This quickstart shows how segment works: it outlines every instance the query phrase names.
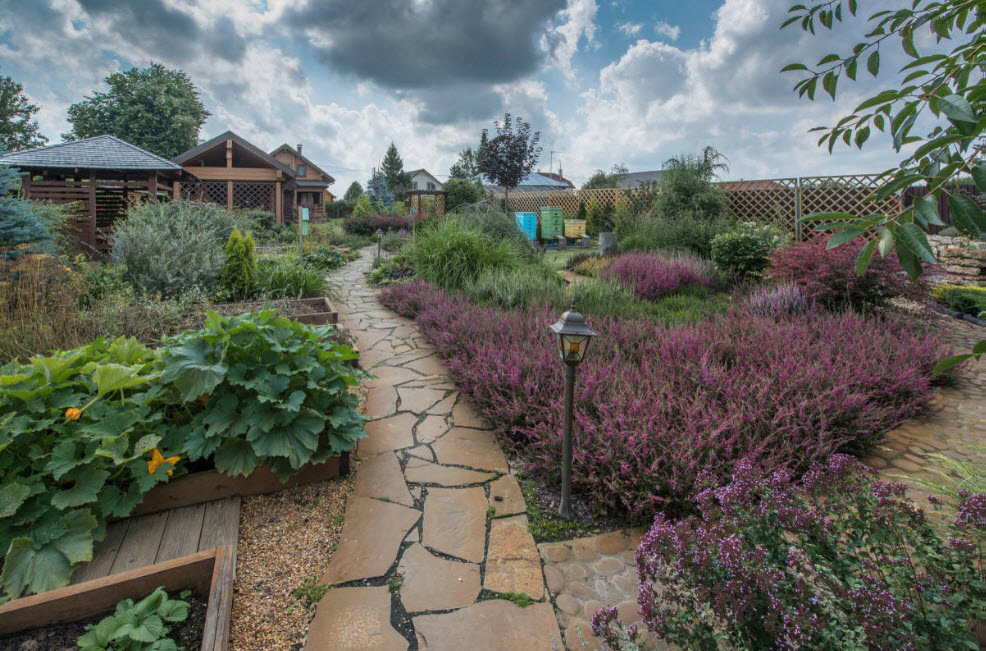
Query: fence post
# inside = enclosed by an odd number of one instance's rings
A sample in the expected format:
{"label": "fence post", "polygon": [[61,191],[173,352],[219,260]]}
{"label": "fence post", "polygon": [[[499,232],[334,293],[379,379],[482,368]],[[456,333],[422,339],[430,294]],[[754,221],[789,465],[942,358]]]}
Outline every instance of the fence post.
{"label": "fence post", "polygon": [[796,238],[798,241],[802,241],[802,225],[801,221],[802,213],[802,181],[801,177],[796,177],[795,192],[795,228]]}

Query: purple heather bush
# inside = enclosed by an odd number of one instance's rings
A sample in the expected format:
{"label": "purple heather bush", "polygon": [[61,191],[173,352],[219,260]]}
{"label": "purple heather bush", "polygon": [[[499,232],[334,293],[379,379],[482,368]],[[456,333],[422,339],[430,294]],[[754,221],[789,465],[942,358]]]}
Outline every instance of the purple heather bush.
{"label": "purple heather bush", "polygon": [[808,314],[816,311],[816,305],[806,300],[799,287],[792,283],[781,283],[781,284],[759,287],[750,293],[745,302],[747,309],[754,314],[765,317],[777,318],[785,315],[798,314]]}
{"label": "purple heather bush", "polygon": [[[657,637],[686,649],[744,648],[749,649],[977,649],[974,625],[986,608],[986,586],[983,555],[986,550],[986,495],[963,495],[953,523],[929,522],[928,516],[905,497],[905,484],[876,482],[875,473],[850,456],[834,455],[826,463],[813,466],[799,482],[788,469],[768,472],[748,460],[738,463],[731,484],[702,491],[696,498],[699,514],[673,522],[660,514],[636,551],[642,624]],[[616,609],[602,609],[593,619],[593,628],[609,649],[637,649],[638,629],[616,622]]]}
{"label": "purple heather bush", "polygon": [[688,285],[709,285],[710,278],[697,265],[691,264],[686,260],[669,261],[653,253],[641,252],[631,252],[615,258],[607,265],[600,269],[599,276],[604,280],[614,280],[625,288],[633,291],[641,297],[647,300],[655,301],[675,293],[681,288]]}
{"label": "purple heather bush", "polygon": [[[575,398],[574,484],[593,498],[598,510],[646,517],[659,512],[688,512],[700,472],[709,471],[725,483],[741,459],[751,459],[767,467],[801,470],[840,451],[864,453],[880,441],[884,432],[919,413],[930,402],[933,365],[948,353],[936,340],[913,333],[896,321],[852,314],[807,314],[776,320],[734,311],[697,324],[672,329],[644,319],[590,318],[590,326],[599,333],[580,368]],[[473,398],[531,472],[555,480],[561,452],[563,373],[548,326],[558,315],[544,311],[506,311],[474,304],[417,280],[382,292],[384,305],[416,321],[424,334],[443,355],[459,386]]]}

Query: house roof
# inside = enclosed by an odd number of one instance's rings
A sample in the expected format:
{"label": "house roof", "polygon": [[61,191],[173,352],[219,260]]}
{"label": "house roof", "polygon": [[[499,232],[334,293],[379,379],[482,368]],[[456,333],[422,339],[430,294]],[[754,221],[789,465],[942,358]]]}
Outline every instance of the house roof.
{"label": "house roof", "polygon": [[443,183],[434,175],[429,172],[423,168],[419,168],[408,172],[409,176],[413,178],[414,177],[420,174],[424,174],[428,176],[436,182],[440,187]]}
{"label": "house roof", "polygon": [[568,179],[564,177],[559,173],[547,172],[539,172],[539,174],[560,182],[567,184],[569,187],[574,188],[574,184]]}
{"label": "house roof", "polygon": [[316,179],[296,179],[294,183],[297,188],[301,189],[318,188],[325,189],[328,187],[329,183],[325,181]]}
{"label": "house roof", "polygon": [[325,178],[327,183],[331,184],[335,182],[334,178],[294,148],[285,143],[269,153],[273,157],[278,153],[282,151],[287,151],[302,161],[309,167],[315,170]]}
{"label": "house roof", "polygon": [[284,164],[243,138],[231,131],[227,131],[212,139],[177,156],[173,159],[174,163],[182,164],[207,152],[220,145],[224,145],[225,141],[229,139],[256,157],[267,163],[271,166],[284,172],[293,179],[296,175],[296,171]]}
{"label": "house roof", "polygon": [[[539,173],[533,172],[526,177],[511,191],[518,192],[528,192],[557,191],[571,189],[569,185]],[[503,192],[503,188],[494,184],[486,175],[481,175],[481,182],[486,189],[496,192]]]}
{"label": "house roof", "polygon": [[22,151],[13,152],[0,156],[0,165],[9,165],[28,168],[66,168],[150,171],[182,171],[181,166],[109,134],[89,138]]}
{"label": "house roof", "polygon": [[617,187],[622,188],[631,188],[639,186],[642,182],[660,182],[663,174],[663,170],[653,170],[651,171],[631,172],[626,174],[622,174],[617,182]]}

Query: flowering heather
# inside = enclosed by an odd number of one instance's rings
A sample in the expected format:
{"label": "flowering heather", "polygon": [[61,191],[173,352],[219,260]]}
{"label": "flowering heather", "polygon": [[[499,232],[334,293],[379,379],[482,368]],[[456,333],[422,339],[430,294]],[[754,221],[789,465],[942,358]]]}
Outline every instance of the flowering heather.
{"label": "flowering heather", "polygon": [[884,258],[878,255],[872,257],[868,271],[861,277],[855,271],[855,260],[865,242],[855,240],[829,250],[824,237],[778,249],[771,253],[768,276],[777,280],[797,284],[806,299],[827,308],[836,309],[848,306],[858,309],[884,304],[888,299],[896,297],[919,297],[924,291],[924,286],[909,279],[893,254]]}
{"label": "flowering heather", "polygon": [[[740,459],[750,458],[770,469],[789,467],[800,471],[838,451],[865,453],[881,440],[883,433],[920,412],[932,397],[931,372],[935,362],[948,354],[937,341],[914,334],[897,322],[848,314],[798,315],[778,321],[733,311],[693,325],[671,329],[645,319],[590,318],[590,326],[599,333],[580,369],[575,398],[574,484],[594,497],[598,509],[646,517],[663,510],[688,511],[699,474],[705,471],[726,482]],[[439,349],[460,387],[474,397],[481,409],[533,472],[555,479],[561,452],[563,372],[548,325],[557,319],[557,313],[500,310],[477,305],[418,280],[382,292],[382,303],[404,316],[415,318],[424,335]]]}
{"label": "flowering heather", "polygon": [[[976,649],[973,624],[986,606],[983,559],[986,523],[964,521],[945,526],[945,537],[904,494],[905,485],[875,482],[875,473],[847,455],[833,455],[826,463],[813,466],[800,483],[785,469],[768,474],[748,460],[738,463],[730,485],[703,491],[696,498],[700,513],[673,523],[660,514],[636,552],[642,625],[664,640],[684,648],[873,649]],[[615,609],[602,609],[593,619],[593,628],[611,648],[636,649],[637,630],[617,622]],[[980,508],[968,505],[984,495],[966,497],[959,513]]]}
{"label": "flowering heather", "polygon": [[646,300],[655,301],[675,293],[682,287],[688,285],[709,285],[709,278],[698,267],[684,260],[668,261],[652,253],[640,252],[631,252],[613,259],[610,263],[599,269],[599,276],[604,280],[614,280],[624,287],[633,291]]}
{"label": "flowering heather", "polygon": [[745,302],[748,309],[754,314],[765,317],[777,318],[784,315],[813,313],[816,309],[814,303],[809,303],[804,297],[797,285],[790,282],[757,288],[749,295]]}

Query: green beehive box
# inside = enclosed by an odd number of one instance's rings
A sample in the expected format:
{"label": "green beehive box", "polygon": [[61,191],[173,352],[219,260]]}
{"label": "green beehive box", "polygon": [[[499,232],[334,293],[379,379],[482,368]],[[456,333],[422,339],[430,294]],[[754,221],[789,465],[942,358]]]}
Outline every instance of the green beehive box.
{"label": "green beehive box", "polygon": [[562,207],[553,206],[549,207],[542,207],[540,211],[541,221],[541,237],[544,239],[551,239],[563,235],[563,214]]}

